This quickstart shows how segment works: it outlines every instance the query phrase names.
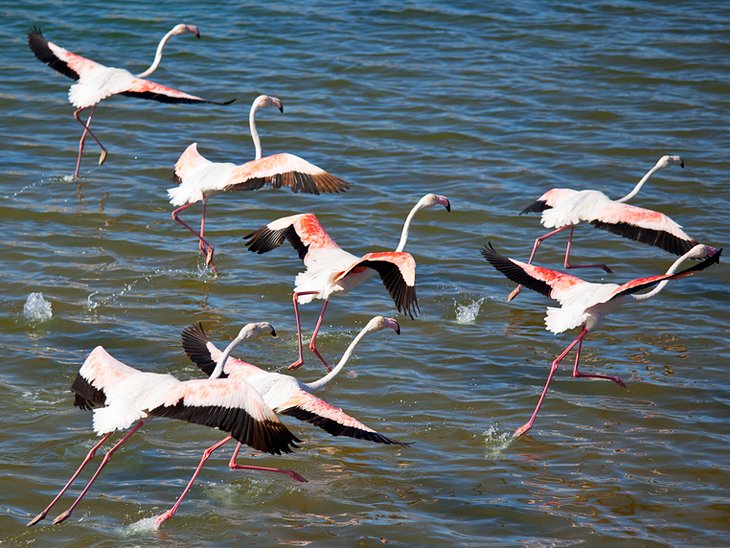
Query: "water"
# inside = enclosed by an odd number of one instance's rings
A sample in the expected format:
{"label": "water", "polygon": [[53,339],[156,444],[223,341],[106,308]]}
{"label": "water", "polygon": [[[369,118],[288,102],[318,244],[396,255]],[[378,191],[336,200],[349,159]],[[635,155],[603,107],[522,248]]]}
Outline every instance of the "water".
{"label": "water", "polygon": [[[614,313],[584,344],[583,370],[622,376],[629,386],[570,378],[568,363],[559,371],[533,431],[517,441],[510,436],[531,414],[551,360],[570,342],[572,333],[555,336],[542,329],[547,300],[531,291],[506,304],[512,285],[486,263],[478,251],[488,240],[507,255],[524,258],[541,229],[537,215],[516,215],[549,187],[595,188],[620,197],[665,153],[681,154],[688,166],[660,171],[632,203],[662,210],[683,224],[694,238],[721,247],[727,240],[730,14],[727,3],[621,2],[547,2],[486,7],[483,3],[276,3],[208,9],[204,4],[160,2],[144,6],[121,3],[32,1],[3,9],[3,161],[0,209],[4,236],[3,277],[0,460],[3,476],[0,528],[6,545],[197,546],[202,544],[463,545],[727,544],[730,522],[728,447],[730,402],[727,275],[724,263],[671,286],[651,302]],[[221,438],[212,430],[164,420],[151,421],[118,453],[68,522],[48,525],[72,501],[72,491],[45,521],[28,530],[24,524],[48,503],[95,441],[89,415],[74,408],[68,387],[87,353],[99,343],[128,364],[189,379],[198,374],[179,349],[179,331],[199,320],[223,344],[247,321],[272,321],[280,337],[246,346],[249,361],[280,370],[296,356],[290,288],[300,264],[288,246],[261,257],[246,252],[241,237],[264,223],[293,212],[314,211],[340,245],[356,253],[395,247],[403,219],[418,197],[430,191],[448,195],[454,210],[422,210],[414,223],[408,248],[418,262],[419,319],[401,318],[402,335],[382,332],[365,339],[349,367],[357,375],[340,377],[323,396],[384,434],[415,443],[406,449],[331,437],[309,425],[285,421],[306,443],[293,456],[272,458],[246,453],[241,461],[296,469],[311,482],[227,470],[230,447],[213,456],[175,518],[156,531],[149,524],[179,496],[203,450]],[[254,155],[246,125],[249,104],[261,92],[281,97],[286,114],[264,110],[258,120],[265,153],[291,151],[354,183],[347,195],[315,197],[268,191],[211,198],[208,228],[222,276],[215,278],[205,269],[194,239],[171,220],[165,192],[176,157],[194,140],[210,159],[246,161]],[[160,35],[178,21],[198,24],[203,38],[174,37],[154,80],[211,99],[239,98],[230,107],[166,105],[120,97],[105,101],[97,110],[93,127],[110,152],[105,166],[96,167],[98,149],[89,144],[78,181],[70,181],[80,129],[65,98],[70,81],[37,61],[26,46],[27,30],[38,23],[48,38],[73,51],[138,72],[148,65]],[[619,281],[664,271],[674,259],[663,252],[587,227],[579,227],[573,258],[608,263],[616,275],[589,270],[576,273],[591,280]],[[330,306],[319,344],[326,357],[334,359],[370,316],[396,313],[383,287],[375,280]],[[22,311],[31,292],[41,292],[54,309],[51,320],[28,323]],[[545,242],[537,258],[547,266],[559,267],[565,238]],[[309,355],[299,377],[310,381],[322,373]],[[303,306],[305,331],[311,333],[319,307]],[[197,207],[185,217],[196,223]]]}

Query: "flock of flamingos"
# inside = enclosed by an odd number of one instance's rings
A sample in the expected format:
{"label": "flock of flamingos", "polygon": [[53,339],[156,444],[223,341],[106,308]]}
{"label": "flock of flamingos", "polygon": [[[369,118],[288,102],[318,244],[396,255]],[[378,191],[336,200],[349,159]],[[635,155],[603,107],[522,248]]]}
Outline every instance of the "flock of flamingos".
{"label": "flock of flamingos", "polygon": [[[96,471],[70,507],[53,521],[58,523],[68,518],[116,450],[151,417],[168,417],[217,428],[229,435],[206,450],[186,488],[172,508],[155,519],[156,527],[174,515],[210,454],[234,438],[238,443],[228,466],[233,469],[251,469],[282,473],[299,482],[308,481],[292,470],[237,464],[236,459],[242,444],[271,454],[290,453],[299,441],[276,415],[285,414],[319,427],[334,436],[346,436],[383,444],[408,445],[380,434],[314,395],[340,372],[364,335],[386,329],[401,332],[397,320],[376,316],[356,336],[333,369],[316,348],[316,339],[331,297],[346,294],[378,273],[399,312],[414,317],[418,311],[414,258],[404,250],[411,222],[418,210],[438,206],[451,210],[447,197],[427,193],[409,212],[396,250],[355,255],[340,248],[311,213],[297,214],[274,220],[245,237],[249,251],[264,254],[289,241],[306,268],[296,276],[293,299],[297,327],[298,357],[288,368],[295,369],[304,362],[298,305],[319,299],[324,302],[309,347],[329,371],[320,380],[306,384],[289,375],[267,371],[230,355],[239,343],[263,334],[277,335],[271,323],[248,323],[222,352],[209,340],[200,324],[189,327],[181,334],[184,351],[208,378],[180,381],[171,375],[144,372],[121,363],[99,346],[88,355],[72,386],[76,407],[93,411],[93,428],[101,438],[55,498],[27,526],[41,521],[115,431],[129,430],[106,452]],[[674,220],[658,212],[626,204],[656,171],[675,164],[685,167],[679,156],[663,156],[626,196],[615,201],[595,190],[550,189],[521,213],[542,212],[542,224],[551,231],[536,239],[527,263],[501,256],[490,243],[481,250],[486,261],[518,285],[507,300],[515,299],[523,285],[559,302],[560,307],[547,307],[546,328],[555,334],[578,328],[579,334],[552,363],[545,386],[530,419],[514,433],[519,437],[532,428],[557,366],[576,347],[573,376],[606,379],[625,387],[621,378],[578,371],[582,341],[612,309],[626,303],[644,301],[659,293],[670,280],[686,277],[719,261],[722,250],[696,242]],[[351,184],[290,153],[263,156],[255,121],[257,110],[269,106],[284,111],[279,98],[261,95],[252,104],[249,120],[256,158],[241,165],[208,161],[192,143],[177,160],[173,171],[179,186],[168,190],[173,218],[195,235],[207,265],[216,272],[213,245],[205,238],[205,215],[208,196],[224,192],[256,190],[266,186],[313,194],[344,192]],[[83,127],[74,174],[77,178],[87,135],[100,146],[99,166],[105,161],[108,152],[89,126],[100,100],[118,94],[171,103],[217,103],[145,80],[159,65],[165,44],[174,35],[189,33],[199,36],[197,26],[178,24],[161,39],[151,67],[136,76],[124,69],[109,67],[70,52],[45,39],[38,27],[29,32],[28,44],[38,59],[74,81],[67,96],[75,108],[74,117]],[[565,269],[595,267],[611,272],[607,264],[568,264],[574,226],[584,222],[633,240],[659,247],[679,257],[664,274],[635,279],[622,284],[587,282],[572,275],[531,264],[541,241],[569,230],[564,262]],[[200,201],[202,206],[200,230],[193,229],[179,214]],[[694,265],[679,271],[685,259],[696,259]],[[81,117],[82,111],[89,111],[85,121]]]}

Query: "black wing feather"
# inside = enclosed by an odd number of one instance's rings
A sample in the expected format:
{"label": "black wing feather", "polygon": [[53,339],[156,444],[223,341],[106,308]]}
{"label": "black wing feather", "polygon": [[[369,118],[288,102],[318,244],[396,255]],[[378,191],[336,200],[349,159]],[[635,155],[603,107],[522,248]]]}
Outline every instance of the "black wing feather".
{"label": "black wing feather", "polygon": [[[207,376],[211,375],[217,364],[212,358],[210,352],[207,347],[207,343],[210,341],[203,329],[202,324],[200,322],[184,329],[181,334],[182,346],[186,354]],[[228,374],[222,372],[220,378],[227,378]]]}
{"label": "black wing feather", "polygon": [[387,261],[371,260],[359,262],[358,266],[370,268],[378,272],[385,286],[393,300],[399,312],[406,314],[412,319],[420,313],[420,308],[418,304],[415,286],[409,286],[405,281],[397,265]]}
{"label": "black wing feather", "polygon": [[481,253],[490,264],[509,279],[515,282],[549,297],[552,289],[546,282],[536,279],[529,275],[520,267],[507,258],[496,251],[490,242],[482,249]]}
{"label": "black wing feather", "polygon": [[67,63],[57,57],[53,52],[48,45],[48,41],[43,37],[41,29],[36,26],[28,33],[28,43],[30,48],[38,59],[60,73],[74,80],[79,80],[79,74],[70,68]]}
{"label": "black wing feather", "polygon": [[71,386],[71,390],[75,393],[74,406],[84,410],[91,410],[95,408],[104,407],[106,403],[106,397],[103,391],[94,387],[90,382],[78,373]]}
{"label": "black wing feather", "polygon": [[244,236],[245,244],[251,252],[255,252],[261,254],[268,252],[282,245],[285,239],[289,241],[298,254],[301,261],[307,254],[309,246],[304,244],[292,225],[283,229],[277,230],[271,230],[266,225],[255,231]]}
{"label": "black wing feather", "polygon": [[694,239],[686,240],[663,231],[655,230],[644,228],[628,223],[610,223],[594,220],[589,223],[593,226],[621,236],[657,247],[679,256],[685,254],[695,246],[698,242]]}
{"label": "black wing feather", "polygon": [[519,215],[534,212],[542,212],[548,209],[552,209],[552,206],[547,205],[547,202],[543,200],[538,200],[533,203],[521,211]]}
{"label": "black wing feather", "polygon": [[292,407],[279,412],[282,414],[288,415],[303,421],[308,422],[324,430],[334,436],[343,436],[390,445],[408,446],[410,444],[397,441],[376,432],[371,432],[348,426],[343,425],[331,419],[323,417],[307,410],[297,407]]}

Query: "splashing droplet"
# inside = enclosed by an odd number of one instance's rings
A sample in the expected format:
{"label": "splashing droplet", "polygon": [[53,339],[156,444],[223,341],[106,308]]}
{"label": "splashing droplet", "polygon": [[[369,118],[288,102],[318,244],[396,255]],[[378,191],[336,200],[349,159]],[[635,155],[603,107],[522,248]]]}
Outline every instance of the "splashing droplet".
{"label": "splashing droplet", "polygon": [[476,319],[480,310],[480,308],[486,298],[481,298],[470,303],[471,304],[462,305],[456,302],[454,303],[456,307],[456,319],[458,323],[466,324],[467,323],[473,323]]}
{"label": "splashing droplet", "polygon": [[29,295],[23,307],[23,313],[26,319],[32,322],[41,322],[46,321],[52,318],[52,307],[51,303],[45,300],[41,292],[34,292]]}
{"label": "splashing droplet", "polygon": [[486,448],[486,452],[485,457],[491,459],[498,459],[506,449],[512,444],[515,439],[513,432],[500,432],[497,425],[493,425],[486,430],[482,434]]}

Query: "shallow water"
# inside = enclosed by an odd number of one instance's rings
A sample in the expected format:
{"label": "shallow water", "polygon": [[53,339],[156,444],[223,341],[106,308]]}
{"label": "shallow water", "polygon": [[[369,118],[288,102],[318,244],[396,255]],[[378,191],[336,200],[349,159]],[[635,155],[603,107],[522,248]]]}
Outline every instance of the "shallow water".
{"label": "shallow water", "polygon": [[[534,429],[519,441],[509,435],[531,415],[551,361],[572,339],[571,334],[553,335],[542,328],[547,299],[525,290],[512,304],[504,302],[513,285],[487,264],[478,251],[489,240],[505,254],[525,259],[541,227],[537,216],[516,214],[550,187],[595,188],[620,197],[665,153],[681,154],[688,165],[660,171],[631,203],[667,212],[699,240],[721,247],[727,240],[727,208],[730,10],[725,3],[619,2],[513,4],[488,10],[480,3],[357,4],[318,1],[307,7],[286,2],[235,8],[159,2],[144,8],[106,2],[67,2],[61,7],[33,1],[3,11],[3,160],[0,217],[3,225],[2,338],[0,465],[3,469],[1,531],[7,545],[79,543],[85,545],[381,544],[536,545],[608,544],[726,544],[730,528],[729,411],[728,277],[724,263],[672,285],[650,303],[618,311],[585,341],[582,370],[621,376],[630,386],[571,378],[567,361],[555,379]],[[192,379],[197,372],[178,347],[180,330],[201,320],[214,340],[224,343],[247,321],[272,321],[280,337],[246,345],[248,360],[280,370],[295,357],[295,328],[289,291],[300,264],[290,247],[261,256],[247,253],[240,237],[272,219],[297,212],[314,211],[340,245],[355,253],[395,247],[403,217],[425,191],[446,194],[454,209],[419,211],[407,246],[418,262],[419,319],[400,317],[376,279],[330,306],[319,346],[333,360],[369,317],[379,314],[398,316],[403,334],[381,332],[363,340],[348,370],[323,396],[381,432],[415,444],[399,449],[332,437],[308,425],[286,422],[306,443],[291,457],[250,456],[249,462],[295,469],[311,481],[300,485],[278,476],[228,471],[229,448],[211,459],[176,516],[156,531],[150,519],[172,506],[205,448],[221,438],[211,430],[170,421],[151,421],[118,453],[71,518],[60,526],[49,525],[77,491],[32,530],[24,524],[47,504],[93,444],[91,416],[74,408],[68,388],[85,356],[97,344],[133,366]],[[246,126],[248,105],[259,92],[281,97],[286,112],[261,111],[258,122],[265,153],[292,151],[354,184],[346,195],[317,197],[270,191],[213,197],[209,202],[207,230],[217,250],[218,278],[206,271],[193,238],[170,219],[166,195],[173,163],[191,141],[211,160],[244,162],[254,154]],[[180,20],[199,25],[203,38],[174,37],[153,80],[211,99],[238,98],[234,106],[172,106],[117,96],[98,107],[93,127],[110,152],[105,166],[96,167],[98,149],[88,145],[79,181],[70,181],[80,129],[65,98],[70,81],[37,61],[25,44],[28,29],[38,23],[48,38],[74,52],[137,72],[146,68],[159,36]],[[665,271],[674,259],[663,252],[587,227],[576,229],[575,261],[607,262],[617,274],[584,269],[576,274],[594,281],[619,281]],[[23,315],[26,299],[37,291],[52,305],[52,319],[36,322]],[[537,262],[558,268],[566,239],[558,237],[542,246]],[[322,370],[309,355],[299,378],[316,379]],[[311,333],[319,308],[303,306],[305,330]],[[186,218],[193,223],[200,209],[190,208]]]}

